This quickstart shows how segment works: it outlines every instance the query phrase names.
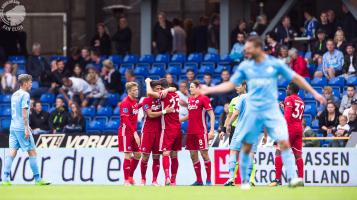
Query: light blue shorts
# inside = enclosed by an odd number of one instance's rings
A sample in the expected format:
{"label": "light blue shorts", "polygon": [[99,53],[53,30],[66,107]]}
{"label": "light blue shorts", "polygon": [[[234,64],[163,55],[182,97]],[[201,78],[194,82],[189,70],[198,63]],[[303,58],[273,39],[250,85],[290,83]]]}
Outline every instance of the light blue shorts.
{"label": "light blue shorts", "polygon": [[[230,150],[240,151],[241,150],[242,142],[238,141],[237,142],[238,136],[241,132],[242,126],[244,126],[244,123],[243,125],[242,120],[239,120],[234,131],[234,132],[230,146]],[[256,153],[257,151],[257,147],[259,142],[257,139],[257,141],[253,143],[252,148],[252,152]]]}
{"label": "light blue shorts", "polygon": [[28,151],[32,150],[36,148],[33,136],[32,137],[32,133],[28,139],[25,138],[25,132],[23,131],[18,131],[10,130],[9,141],[9,148],[17,150],[21,148],[24,151]]}

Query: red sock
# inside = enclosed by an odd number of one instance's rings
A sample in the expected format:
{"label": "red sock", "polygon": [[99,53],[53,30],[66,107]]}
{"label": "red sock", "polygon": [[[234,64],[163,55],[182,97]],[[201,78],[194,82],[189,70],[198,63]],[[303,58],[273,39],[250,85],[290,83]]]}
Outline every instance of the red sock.
{"label": "red sock", "polygon": [[279,155],[278,154],[275,158],[275,162],[276,178],[277,180],[281,180],[282,172],[282,165],[283,165],[281,156]]}
{"label": "red sock", "polygon": [[130,159],[124,159],[123,166],[124,178],[126,182],[128,180],[130,175],[131,161]]}
{"label": "red sock", "polygon": [[202,183],[201,168],[201,166],[200,161],[198,161],[193,164],[196,175],[197,180],[195,180],[199,183]]}
{"label": "red sock", "polygon": [[178,169],[179,164],[178,161],[177,157],[173,158],[171,158],[171,182],[174,183],[176,182],[176,177]]}
{"label": "red sock", "polygon": [[152,171],[153,173],[153,182],[156,181],[157,181],[157,177],[160,169],[160,159],[153,159]]}
{"label": "red sock", "polygon": [[169,171],[170,164],[170,160],[169,156],[163,156],[162,160],[163,164],[164,173],[165,175],[165,179],[170,178]]}
{"label": "red sock", "polygon": [[207,176],[206,181],[207,182],[211,182],[211,162],[212,161],[208,160],[204,162]]}
{"label": "red sock", "polygon": [[139,162],[140,161],[134,158],[131,159],[130,173],[130,177],[133,177],[135,171]]}
{"label": "red sock", "polygon": [[304,176],[304,163],[302,158],[300,158],[296,160],[296,163],[298,172],[298,176],[299,178],[303,178]]}
{"label": "red sock", "polygon": [[148,165],[147,161],[141,160],[140,166],[141,172],[141,179],[146,180],[146,173]]}

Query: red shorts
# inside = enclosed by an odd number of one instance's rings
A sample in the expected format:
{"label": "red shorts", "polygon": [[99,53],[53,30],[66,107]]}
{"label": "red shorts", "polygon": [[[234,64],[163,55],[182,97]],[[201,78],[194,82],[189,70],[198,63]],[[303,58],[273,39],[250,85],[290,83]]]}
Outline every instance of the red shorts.
{"label": "red shorts", "polygon": [[152,151],[152,154],[159,154],[160,144],[160,132],[142,132],[141,135],[141,140],[140,151],[143,153],[145,153],[150,154]]}
{"label": "red shorts", "polygon": [[180,151],[182,147],[182,136],[181,129],[164,129],[161,134],[160,141],[160,151]]}
{"label": "red shorts", "polygon": [[129,135],[129,134],[124,136],[118,135],[118,144],[119,152],[139,152],[139,148],[135,140],[134,135]]}
{"label": "red shorts", "polygon": [[186,149],[189,150],[207,150],[208,148],[208,139],[207,134],[187,134],[186,137]]}
{"label": "red shorts", "polygon": [[293,132],[289,132],[289,140],[292,150],[295,156],[296,155],[301,156],[302,154],[302,145],[303,143],[302,136],[303,138],[302,133],[301,131],[291,131]]}

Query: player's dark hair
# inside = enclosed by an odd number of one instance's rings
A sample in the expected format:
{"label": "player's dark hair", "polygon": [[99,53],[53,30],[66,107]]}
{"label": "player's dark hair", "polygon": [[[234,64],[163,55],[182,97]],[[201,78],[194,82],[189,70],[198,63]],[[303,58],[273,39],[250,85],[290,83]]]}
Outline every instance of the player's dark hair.
{"label": "player's dark hair", "polygon": [[268,36],[275,41],[277,41],[278,40],[278,36],[277,35],[274,31],[271,31],[267,33]]}
{"label": "player's dark hair", "polygon": [[169,86],[168,81],[164,78],[163,78],[159,80],[160,83],[163,88],[168,88]]}
{"label": "player's dark hair", "polygon": [[263,49],[264,47],[263,40],[258,36],[250,36],[247,40],[247,42],[252,42],[254,46],[254,47]]}
{"label": "player's dark hair", "polygon": [[299,88],[298,85],[294,84],[296,83],[291,82],[288,84],[289,90],[291,90],[292,93],[297,94],[299,92]]}
{"label": "player's dark hair", "polygon": [[199,80],[195,80],[190,83],[194,84],[197,88],[198,86],[199,88],[200,82]]}
{"label": "player's dark hair", "polygon": [[151,89],[152,88],[153,88],[157,86],[161,85],[161,82],[157,80],[154,80],[150,82]]}

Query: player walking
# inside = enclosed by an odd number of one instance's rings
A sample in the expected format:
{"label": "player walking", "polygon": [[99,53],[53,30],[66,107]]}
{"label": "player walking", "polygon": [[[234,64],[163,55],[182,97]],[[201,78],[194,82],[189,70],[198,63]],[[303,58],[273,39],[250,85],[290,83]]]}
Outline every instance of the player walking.
{"label": "player walking", "polygon": [[[144,185],[146,184],[146,173],[148,165],[148,162],[151,152],[152,154],[153,163],[152,168],[153,177],[152,184],[154,186],[158,186],[157,179],[158,174],[160,169],[160,153],[159,151],[161,131],[161,116],[173,112],[173,108],[167,108],[162,111],[161,100],[159,99],[155,99],[149,96],[144,99],[142,103],[142,107],[144,111],[144,119],[141,134],[141,141],[140,150],[142,154],[142,157],[140,165],[141,171],[141,178],[142,176],[141,184]],[[162,88],[159,81],[153,81],[150,83],[154,92],[160,93],[162,90]]]}
{"label": "player walking", "polygon": [[[214,138],[214,132],[215,116],[211,106],[210,99],[206,96],[200,94],[200,88],[199,90],[200,83],[197,79],[190,84],[190,91],[191,95],[188,99],[188,115],[182,118],[181,121],[185,121],[188,120],[188,124],[186,140],[186,149],[190,151],[190,153],[196,175],[196,182],[191,185],[196,186],[204,185],[203,184],[201,173],[201,166],[200,161],[198,155],[199,150],[204,162],[207,175],[206,181],[206,185],[212,185],[211,180],[211,162],[208,153],[208,146],[209,136]],[[208,135],[208,133],[206,121],[206,111],[210,118],[210,131]]]}
{"label": "player walking", "polygon": [[[296,84],[290,83],[287,88],[287,95],[289,95],[285,98],[284,105],[284,116],[286,120],[288,126],[289,140],[293,152],[295,157],[296,164],[298,171],[298,177],[303,180],[304,167],[304,163],[302,157],[302,138],[303,136],[302,119],[304,111],[304,103],[302,99],[298,96],[299,88]],[[276,179],[269,186],[276,186],[281,185],[282,167],[281,151],[278,147],[276,151],[275,163],[276,175]]]}
{"label": "player walking", "polygon": [[138,94],[138,84],[135,82],[127,82],[125,86],[127,91],[128,95],[121,103],[119,107],[120,111],[120,126],[118,130],[118,143],[119,151],[124,153],[124,160],[123,164],[124,178],[125,180],[124,185],[134,185],[133,175],[136,168],[140,159],[141,155],[139,151],[140,139],[137,132],[137,122],[138,110],[140,107],[137,102]]}
{"label": "player walking", "polygon": [[241,122],[245,124],[237,138],[237,142],[242,142],[242,148],[240,154],[240,171],[242,182],[241,189],[250,189],[249,178],[249,173],[248,169],[251,158],[249,154],[253,144],[257,141],[262,131],[263,127],[267,129],[268,134],[273,140],[277,141],[281,151],[282,160],[287,170],[287,177],[289,181],[289,185],[293,187],[299,186],[303,184],[302,178],[296,178],[296,173],[294,170],[294,161],[293,154],[288,141],[288,132],[286,122],[279,108],[277,97],[277,82],[280,75],[286,79],[291,80],[299,86],[309,92],[321,103],[326,103],[325,98],[318,93],[308,84],[304,78],[294,72],[283,63],[273,57],[266,55],[263,48],[263,41],[258,37],[253,36],[249,38],[245,44],[245,54],[253,59],[243,61],[235,72],[230,81],[221,84],[213,87],[207,87],[202,89],[203,94],[222,93],[230,91],[234,89],[235,85],[239,85],[246,79],[248,86],[248,93],[249,97],[246,102],[247,110]]}
{"label": "player walking", "polygon": [[11,185],[10,176],[11,167],[14,159],[16,157],[18,149],[20,148],[28,153],[30,165],[34,176],[35,184],[38,185],[49,185],[50,183],[42,179],[38,168],[37,159],[37,154],[33,136],[32,131],[29,125],[29,118],[30,96],[28,92],[32,86],[32,76],[27,74],[21,74],[18,78],[20,89],[13,93],[11,100],[11,119],[9,141],[9,153],[5,160],[5,165],[4,174],[3,185]]}
{"label": "player walking", "polygon": [[[146,82],[147,94],[152,97],[161,99],[162,108],[166,108],[170,107],[174,109],[172,113],[168,113],[162,116],[162,131],[160,139],[160,151],[162,151],[163,157],[162,159],[165,176],[165,185],[176,185],[176,177],[179,165],[177,156],[177,152],[181,150],[182,145],[182,141],[181,124],[179,120],[179,98],[177,94],[172,90],[165,90],[170,88],[166,79],[160,79],[161,85],[165,89],[162,93],[154,92],[150,85],[151,79],[147,77]],[[171,160],[171,179],[169,170],[170,168],[170,158]]]}

